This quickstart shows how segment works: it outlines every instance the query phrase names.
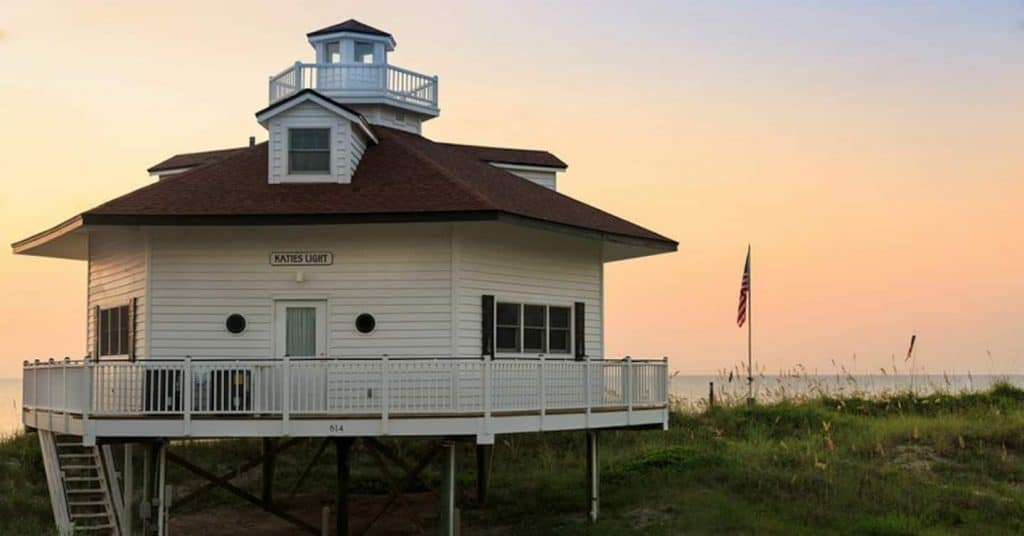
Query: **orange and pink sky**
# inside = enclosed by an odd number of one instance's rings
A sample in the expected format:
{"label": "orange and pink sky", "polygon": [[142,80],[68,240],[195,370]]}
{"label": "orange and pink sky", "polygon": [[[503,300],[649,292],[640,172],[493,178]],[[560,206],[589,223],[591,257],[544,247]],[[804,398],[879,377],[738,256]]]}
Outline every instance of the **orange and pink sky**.
{"label": "orange and pink sky", "polygon": [[[688,373],[713,372],[745,360],[745,331],[734,326],[738,288],[747,242],[754,245],[753,299],[755,358],[769,373],[799,365],[832,373],[834,361],[863,374],[901,361],[911,334],[918,334],[918,366],[931,372],[1024,373],[1024,152],[1021,148],[1024,84],[1024,5],[1017,1],[900,3],[860,2],[501,2],[16,2],[0,0],[0,179],[0,234],[10,243],[150,181],[143,170],[173,153],[245,145],[248,136],[267,137],[252,115],[267,103],[267,77],[297,60],[313,59],[304,33],[352,17],[390,31],[399,42],[392,63],[439,76],[442,114],[424,128],[428,138],[460,142],[549,149],[571,165],[559,184],[562,191],[679,240],[679,253],[607,265],[607,347],[609,355],[670,356],[672,368]],[[16,256],[0,254],[0,377],[18,375],[24,358],[82,354],[85,334],[85,265],[79,262]]]}

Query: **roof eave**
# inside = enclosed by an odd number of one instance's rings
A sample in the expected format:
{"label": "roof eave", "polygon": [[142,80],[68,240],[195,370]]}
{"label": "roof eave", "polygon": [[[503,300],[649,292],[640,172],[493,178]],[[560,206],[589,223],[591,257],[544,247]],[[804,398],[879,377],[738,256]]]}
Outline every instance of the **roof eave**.
{"label": "roof eave", "polygon": [[[408,212],[337,214],[269,214],[237,215],[169,215],[85,214],[81,216],[83,223],[89,225],[115,225],[134,226],[143,225],[166,226],[180,225],[187,226],[209,226],[316,225],[375,223],[407,223],[473,221],[497,221],[569,234],[590,239],[644,250],[643,256],[677,251],[677,241],[666,238],[644,237],[604,231],[561,223],[497,210],[468,210],[463,211]],[[632,255],[626,258],[643,255]]]}
{"label": "roof eave", "polygon": [[53,227],[11,244],[12,253],[18,255],[30,255],[81,260],[87,259],[87,244],[82,244],[85,240],[84,232],[85,218],[80,214]]}

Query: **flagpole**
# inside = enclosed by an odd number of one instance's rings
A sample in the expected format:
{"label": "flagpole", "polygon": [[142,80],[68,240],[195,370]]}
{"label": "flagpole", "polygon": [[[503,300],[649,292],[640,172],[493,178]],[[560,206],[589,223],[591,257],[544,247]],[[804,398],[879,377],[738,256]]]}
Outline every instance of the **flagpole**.
{"label": "flagpole", "polygon": [[748,343],[748,405],[752,405],[754,402],[752,387],[753,380],[752,369],[752,271],[751,252],[751,247],[748,243],[748,261],[750,264],[748,274],[747,307]]}

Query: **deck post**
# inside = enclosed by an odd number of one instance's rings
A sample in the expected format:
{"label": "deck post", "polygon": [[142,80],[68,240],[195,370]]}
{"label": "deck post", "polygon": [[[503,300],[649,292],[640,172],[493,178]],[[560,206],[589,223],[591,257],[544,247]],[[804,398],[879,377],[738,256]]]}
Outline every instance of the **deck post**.
{"label": "deck post", "polygon": [[263,503],[264,509],[270,510],[273,506],[273,485],[276,457],[276,446],[273,438],[262,438],[262,452],[263,456],[261,486],[261,499]]}
{"label": "deck post", "polygon": [[381,361],[381,434],[387,434],[389,425],[389,414],[390,410],[389,403],[389,387],[388,368],[389,360],[386,354]]}
{"label": "deck post", "polygon": [[167,533],[167,506],[169,502],[166,481],[167,442],[162,440],[156,448],[157,452],[155,483],[157,487],[156,494],[156,507],[158,536],[165,536]]}
{"label": "deck post", "polygon": [[591,414],[593,403],[592,396],[591,363],[590,357],[588,356],[583,360],[584,374],[584,388],[585,416],[585,428],[590,429]]}
{"label": "deck post", "polygon": [[152,517],[152,480],[153,450],[150,445],[145,445],[143,452],[143,472],[142,495],[139,507],[139,513],[142,523],[142,533],[147,536],[151,535],[150,525]]}
{"label": "deck post", "polygon": [[538,392],[539,414],[539,427],[540,431],[544,431],[546,412],[546,397],[545,374],[545,359],[543,355],[538,359]]}
{"label": "deck post", "polygon": [[334,438],[336,450],[337,464],[336,516],[335,525],[335,536],[349,536],[349,523],[348,500],[350,473],[350,453],[354,438]]}
{"label": "deck post", "polygon": [[486,500],[493,457],[493,445],[478,444],[476,447],[477,477],[477,500],[479,505],[486,505]]}
{"label": "deck post", "polygon": [[588,518],[591,523],[596,522],[599,514],[599,464],[597,432],[589,429],[586,433],[586,468],[587,474],[588,514]]}
{"label": "deck post", "polygon": [[134,443],[124,443],[124,450],[123,481],[123,507],[124,515],[122,521],[122,534],[128,536],[133,535],[134,515],[134,510],[135,506],[134,501]]}
{"label": "deck post", "polygon": [[93,360],[86,356],[83,369],[83,381],[85,384],[83,388],[86,395],[85,406],[82,410],[82,427],[83,445],[90,445],[94,444],[94,437],[92,444],[86,439],[90,436],[89,415],[93,406]]}
{"label": "deck post", "polygon": [[444,536],[454,536],[456,532],[455,493],[456,447],[454,441],[447,441],[442,444],[442,472],[441,476],[442,484],[441,492],[440,525],[439,535]]}
{"label": "deck post", "polygon": [[627,413],[627,425],[632,425],[633,409],[633,400],[634,396],[633,391],[633,369],[631,356],[625,356],[624,393],[624,402],[626,403]]}
{"label": "deck post", "polygon": [[291,394],[290,395],[291,379],[291,372],[290,359],[286,356],[283,360],[283,377],[282,400],[282,434],[285,438],[289,436],[289,426]]}
{"label": "deck post", "polygon": [[182,389],[182,402],[184,435],[187,437],[191,435],[192,402],[193,398],[192,389],[193,383],[192,364],[192,360],[191,356],[186,356],[184,366],[184,375]]}

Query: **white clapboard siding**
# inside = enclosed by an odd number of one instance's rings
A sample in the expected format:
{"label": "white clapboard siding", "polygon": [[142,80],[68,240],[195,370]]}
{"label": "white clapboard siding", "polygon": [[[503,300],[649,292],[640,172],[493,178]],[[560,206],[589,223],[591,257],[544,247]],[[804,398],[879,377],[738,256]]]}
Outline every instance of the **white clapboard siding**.
{"label": "white clapboard siding", "polygon": [[[268,176],[271,183],[320,181],[349,183],[360,156],[354,156],[352,150],[353,125],[351,121],[310,102],[305,102],[270,119],[268,126],[269,134]],[[288,128],[331,128],[331,156],[332,176],[328,179],[300,175],[288,176]]]}
{"label": "white clapboard siding", "polygon": [[550,189],[557,190],[556,172],[552,171],[542,171],[518,169],[507,169],[506,167],[505,171]]}
{"label": "white clapboard siding", "polygon": [[[320,299],[327,300],[328,353],[331,357],[444,356],[450,354],[451,328],[451,227],[446,224],[407,224],[264,228],[229,228],[155,229],[152,250],[152,309],[151,354],[156,357],[207,357],[222,358],[269,357],[273,351],[274,323],[273,299]],[[295,267],[269,266],[271,251],[333,251],[334,265]],[[354,317],[363,312],[374,314],[378,328],[368,336],[354,330]],[[247,329],[239,335],[229,334],[224,325],[227,315],[240,312],[247,319]],[[296,282],[296,272],[302,272],[304,281]]]}
{"label": "white clapboard siding", "polygon": [[370,104],[352,104],[349,106],[361,112],[370,124],[381,125],[414,133],[420,135],[423,117],[410,111],[398,110],[392,107]]}
{"label": "white clapboard siding", "polygon": [[127,305],[132,298],[136,299],[136,324],[135,347],[137,356],[145,353],[146,317],[146,298],[145,294],[146,268],[146,245],[144,237],[140,231],[117,230],[94,231],[89,238],[87,336],[86,353],[93,354],[96,327],[95,310],[97,306],[104,308]]}
{"label": "white clapboard siding", "polygon": [[351,124],[350,127],[351,132],[349,138],[349,150],[351,162],[351,173],[354,175],[370,140],[362,130],[356,124]]}
{"label": "white clapboard siding", "polygon": [[481,349],[481,295],[494,294],[496,301],[571,306],[575,302],[584,302],[586,310],[585,327],[586,354],[596,357],[603,356],[602,316],[603,312],[602,265],[599,243],[558,234],[495,224],[469,224],[456,226],[454,257],[457,301],[456,342],[458,353],[464,356],[480,355]]}

